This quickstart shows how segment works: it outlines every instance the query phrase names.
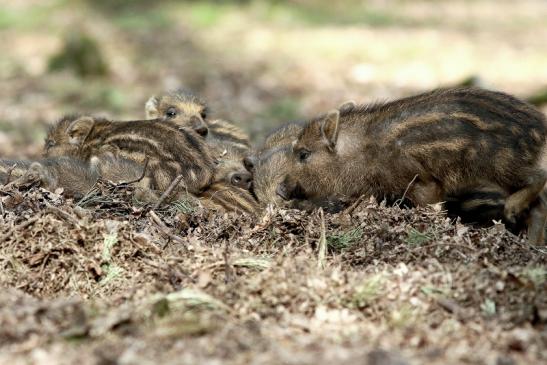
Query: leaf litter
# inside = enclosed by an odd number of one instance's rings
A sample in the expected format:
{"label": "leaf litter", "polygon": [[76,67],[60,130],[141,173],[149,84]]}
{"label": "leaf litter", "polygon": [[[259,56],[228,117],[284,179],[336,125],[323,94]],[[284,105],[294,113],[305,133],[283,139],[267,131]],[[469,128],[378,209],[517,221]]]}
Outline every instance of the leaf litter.
{"label": "leaf litter", "polygon": [[547,360],[547,251],[507,232],[502,225],[479,229],[462,225],[446,217],[437,207],[403,209],[364,199],[358,206],[337,214],[268,208],[260,218],[208,212],[199,206],[179,203],[154,211],[149,206],[135,204],[132,189],[98,184],[92,205],[65,199],[61,195],[33,187],[21,191],[8,187],[0,191],[2,214],[0,218],[0,363],[117,363],[124,364],[218,362],[226,363],[339,364],[539,364]]}

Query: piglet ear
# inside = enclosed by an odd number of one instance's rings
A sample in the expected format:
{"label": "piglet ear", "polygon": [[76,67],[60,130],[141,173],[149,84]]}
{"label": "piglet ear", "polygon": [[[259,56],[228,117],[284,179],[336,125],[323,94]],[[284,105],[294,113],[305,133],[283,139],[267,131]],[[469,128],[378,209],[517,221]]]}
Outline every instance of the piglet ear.
{"label": "piglet ear", "polygon": [[84,116],[77,119],[70,124],[66,131],[69,138],[69,144],[77,146],[81,146],[89,134],[94,124],[94,118]]}
{"label": "piglet ear", "polygon": [[48,169],[42,163],[38,162],[33,162],[29,167],[23,176],[20,177],[13,182],[15,186],[21,187],[30,186],[37,183],[41,186],[45,188],[52,188],[54,185],[54,180],[50,173],[48,173]]}
{"label": "piglet ear", "polygon": [[155,96],[153,96],[146,102],[145,107],[146,118],[149,119],[154,119],[159,118],[159,99]]}
{"label": "piglet ear", "polygon": [[349,111],[350,110],[356,108],[357,105],[355,101],[353,100],[349,100],[339,105],[338,110],[341,112]]}
{"label": "piglet ear", "polygon": [[333,110],[328,112],[326,116],[323,120],[321,126],[321,134],[323,138],[326,142],[329,148],[332,152],[336,144],[338,133],[338,129],[340,113],[339,110]]}
{"label": "piglet ear", "polygon": [[243,159],[243,163],[245,167],[248,172],[253,173],[258,160],[256,156],[252,155],[248,155]]}
{"label": "piglet ear", "polygon": [[89,160],[89,167],[91,171],[96,173],[100,174],[101,168],[100,170],[101,164],[101,159],[97,156],[92,156]]}

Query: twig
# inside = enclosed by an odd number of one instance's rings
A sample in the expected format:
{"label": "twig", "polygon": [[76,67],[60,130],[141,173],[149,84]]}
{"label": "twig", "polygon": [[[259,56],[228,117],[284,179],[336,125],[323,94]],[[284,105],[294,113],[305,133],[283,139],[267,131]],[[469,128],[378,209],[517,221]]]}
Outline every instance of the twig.
{"label": "twig", "polygon": [[175,242],[183,245],[186,246],[186,242],[180,237],[172,233],[169,228],[165,225],[159,216],[152,210],[149,213],[152,223],[154,223],[160,231],[162,233],[166,236],[173,240]]}
{"label": "twig", "polygon": [[47,210],[50,211],[54,213],[77,226],[79,226],[79,224],[78,220],[66,212],[57,207],[54,206],[48,203],[46,203]]}
{"label": "twig", "polygon": [[455,302],[452,300],[445,298],[438,298],[436,301],[439,306],[448,312],[454,314],[458,314],[462,312],[462,308]]}
{"label": "twig", "polygon": [[400,207],[400,205],[404,200],[408,191],[412,185],[418,177],[418,175],[417,173],[407,186],[404,192],[402,197],[396,201],[395,205],[398,207]]}
{"label": "twig", "polygon": [[147,157],[144,162],[144,165],[141,176],[139,178],[129,181],[120,183],[120,184],[117,185],[128,185],[139,182],[145,177],[147,168],[148,168],[149,159]]}
{"label": "twig", "polygon": [[98,188],[97,187],[99,179],[98,181],[97,179],[93,185],[85,194],[76,204],[76,205],[81,207],[84,205],[82,204],[87,204],[90,198],[98,192]]}
{"label": "twig", "polygon": [[157,203],[153,206],[153,210],[154,210],[158,209],[163,202],[172,192],[175,188],[180,182],[183,178],[183,175],[178,175],[171,183],[170,185],[160,197]]}
{"label": "twig", "polygon": [[356,208],[364,201],[365,197],[365,195],[361,195],[349,208],[347,208],[345,213],[349,215],[351,215]]}
{"label": "twig", "polygon": [[31,225],[37,221],[41,218],[41,215],[37,215],[16,226],[12,228],[6,233],[4,235],[0,236],[0,243],[4,242],[5,240],[14,234],[16,230],[23,229]]}
{"label": "twig", "polygon": [[538,247],[535,245],[531,244],[527,247],[530,248],[532,250],[544,255],[547,255],[547,248],[543,249],[545,248]]}
{"label": "twig", "polygon": [[18,164],[14,164],[7,169],[7,174],[6,183],[5,181],[4,186],[8,185],[10,183],[12,172],[15,168],[17,165]]}
{"label": "twig", "polygon": [[417,247],[413,249],[412,250],[412,251],[416,251],[429,248],[441,246],[451,246],[456,247],[465,248],[471,251],[477,251],[473,248],[465,245],[453,243],[436,243],[434,244],[433,244]]}
{"label": "twig", "polygon": [[321,231],[319,240],[318,255],[318,267],[320,268],[324,268],[325,266],[325,260],[327,248],[326,235],[325,223],[323,209],[319,207],[319,212],[321,219]]}
{"label": "twig", "polygon": [[223,186],[220,184],[215,184],[208,187],[209,192],[211,189],[216,188],[216,190],[212,193],[208,199],[211,201],[218,194],[231,190],[230,187],[227,186],[221,189],[218,189],[218,186]]}
{"label": "twig", "polygon": [[231,281],[231,276],[232,278],[231,271],[231,267],[229,263],[229,244],[227,239],[225,243],[225,248],[223,254],[224,263],[225,275],[225,283],[227,283]]}

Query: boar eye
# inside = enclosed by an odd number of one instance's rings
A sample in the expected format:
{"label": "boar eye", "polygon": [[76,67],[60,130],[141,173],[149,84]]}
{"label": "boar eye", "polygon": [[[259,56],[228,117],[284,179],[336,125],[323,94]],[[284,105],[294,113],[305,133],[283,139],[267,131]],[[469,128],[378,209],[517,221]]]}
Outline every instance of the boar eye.
{"label": "boar eye", "polygon": [[200,115],[202,119],[206,119],[207,115],[206,111],[202,111],[200,114]]}
{"label": "boar eye", "polygon": [[175,107],[169,107],[165,113],[165,115],[169,118],[173,118],[177,115],[177,111]]}
{"label": "boar eye", "polygon": [[47,140],[49,141],[46,141],[46,148],[49,149],[55,146],[55,141],[51,140]]}
{"label": "boar eye", "polygon": [[297,155],[300,162],[304,162],[310,157],[311,153],[311,152],[305,149],[300,149],[302,150],[297,151]]}

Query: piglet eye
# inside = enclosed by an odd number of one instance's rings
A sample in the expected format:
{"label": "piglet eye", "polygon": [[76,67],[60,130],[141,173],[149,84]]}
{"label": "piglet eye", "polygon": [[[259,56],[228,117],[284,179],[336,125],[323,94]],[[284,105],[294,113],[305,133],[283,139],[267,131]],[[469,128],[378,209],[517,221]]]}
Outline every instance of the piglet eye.
{"label": "piglet eye", "polygon": [[177,111],[176,108],[172,107],[171,107],[166,110],[165,115],[169,118],[173,118],[177,115]]}
{"label": "piglet eye", "polygon": [[300,162],[304,162],[307,161],[311,154],[312,153],[308,150],[304,149],[301,149],[297,151],[297,155]]}
{"label": "piglet eye", "polygon": [[47,140],[46,143],[46,147],[47,149],[51,148],[55,146],[55,141],[51,140]]}
{"label": "piglet eye", "polygon": [[206,111],[202,111],[200,114],[200,115],[202,119],[206,119],[207,115]]}

